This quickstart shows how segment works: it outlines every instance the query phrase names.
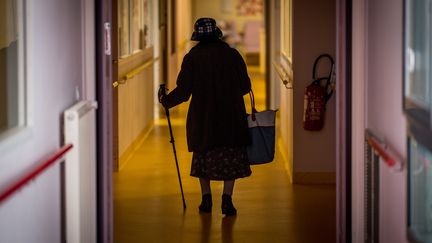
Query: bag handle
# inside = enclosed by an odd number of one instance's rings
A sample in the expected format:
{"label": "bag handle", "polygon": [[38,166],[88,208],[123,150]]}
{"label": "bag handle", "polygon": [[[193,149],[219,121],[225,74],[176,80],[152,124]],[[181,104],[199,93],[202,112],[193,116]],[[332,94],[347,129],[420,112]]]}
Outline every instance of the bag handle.
{"label": "bag handle", "polygon": [[251,103],[251,113],[252,117],[251,117],[254,122],[256,119],[255,114],[257,111],[255,107],[255,99],[254,94],[252,88],[249,92],[250,99]]}

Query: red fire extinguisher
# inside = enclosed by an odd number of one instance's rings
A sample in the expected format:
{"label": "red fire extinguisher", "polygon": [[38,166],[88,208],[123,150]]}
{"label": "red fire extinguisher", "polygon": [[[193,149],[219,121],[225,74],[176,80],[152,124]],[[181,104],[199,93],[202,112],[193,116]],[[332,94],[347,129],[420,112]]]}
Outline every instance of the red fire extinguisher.
{"label": "red fire extinguisher", "polygon": [[[326,108],[326,104],[331,97],[333,93],[334,87],[334,60],[330,55],[326,54],[322,54],[315,60],[313,68],[312,83],[305,88],[304,101],[303,129],[310,131],[318,131],[322,129],[324,125],[325,112]],[[323,77],[317,78],[316,73],[316,69],[318,64],[322,58],[326,58],[330,60],[331,66],[330,72],[327,77]]]}

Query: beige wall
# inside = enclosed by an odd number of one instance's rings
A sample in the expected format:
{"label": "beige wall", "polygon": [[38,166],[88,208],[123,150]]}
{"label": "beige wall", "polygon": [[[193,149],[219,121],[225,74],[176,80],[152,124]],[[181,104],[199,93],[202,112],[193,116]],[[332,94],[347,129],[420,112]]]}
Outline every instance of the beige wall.
{"label": "beige wall", "polygon": [[[318,132],[305,131],[302,127],[304,103],[304,88],[311,83],[313,64],[315,60],[320,54],[327,53],[335,58],[336,38],[336,17],[335,13],[336,5],[335,0],[302,0],[292,1],[291,9],[292,13],[291,19],[284,15],[289,14],[289,0],[281,0],[271,6],[271,36],[278,39],[272,40],[272,61],[276,62],[276,67],[272,68],[272,85],[279,85],[277,90],[280,97],[280,102],[273,105],[279,108],[279,137],[278,144],[291,180],[295,183],[312,184],[335,184],[336,156],[336,129],[335,125],[336,117],[335,96],[331,98],[327,105],[324,129]],[[293,81],[292,89],[288,89],[281,83],[281,79]],[[290,37],[289,31],[291,31],[292,42],[286,41],[287,45],[281,46],[283,36]],[[285,74],[280,75],[275,71],[279,65],[284,69]],[[289,52],[289,47],[293,51],[290,60],[284,55]],[[283,19],[288,20],[282,27],[280,23]],[[327,69],[324,74],[327,75]],[[279,12],[281,16],[277,16]]]}
{"label": "beige wall", "polygon": [[327,53],[335,58],[335,39],[336,17],[335,12],[336,6],[334,0],[298,0],[293,2],[293,67],[294,79],[293,102],[293,159],[294,163],[293,166],[294,174],[305,175],[316,175],[320,177],[315,179],[327,181],[331,179],[334,183],[334,176],[336,161],[335,153],[336,149],[335,131],[335,97],[333,96],[327,104],[324,128],[320,131],[316,132],[305,131],[302,127],[304,95],[304,89],[312,80],[312,70],[314,61],[320,54]]}
{"label": "beige wall", "polygon": [[193,28],[193,22],[194,20],[192,16],[192,0],[177,0],[177,18],[176,23],[177,43],[177,48],[180,52],[181,53],[183,49],[185,49],[187,43],[188,41],[189,43]]}
{"label": "beige wall", "polygon": [[295,85],[294,94],[294,146],[295,152],[294,157],[295,163],[294,167],[295,171],[335,171],[335,97],[331,98],[327,105],[325,121],[325,125],[322,131],[316,132],[305,131],[302,127],[304,92],[305,87],[312,81],[312,70],[314,61],[320,54],[327,53],[335,57],[336,30],[335,13],[336,6],[334,0],[303,0],[293,2],[293,58],[294,80]]}
{"label": "beige wall", "polygon": [[[146,130],[153,123],[154,92],[153,71],[152,64],[124,84],[118,86],[118,124],[119,146],[119,154],[121,159],[120,163],[123,163],[122,158],[127,151],[137,142]],[[121,59],[119,65],[119,77],[122,77],[138,66],[152,60],[153,56],[153,49],[151,48],[139,54],[131,56],[125,59]]]}
{"label": "beige wall", "polygon": [[[118,86],[118,121],[119,149],[120,163],[123,163],[129,153],[136,143],[151,125],[153,121],[154,95],[154,69],[150,66],[123,85]],[[192,29],[191,16],[191,0],[178,0],[176,3],[176,19],[174,22],[175,26],[171,25],[173,16],[168,15],[168,68],[169,72],[168,79],[168,87],[171,91],[175,87],[175,83],[181,61],[186,51],[187,42],[190,38]],[[153,58],[152,50],[148,49],[141,53],[136,54],[120,60],[119,67],[119,79],[138,66]],[[173,32],[175,28],[176,38],[175,43],[171,43]],[[174,45],[176,48],[176,53],[171,52]],[[168,8],[171,9],[171,1],[168,1]]]}
{"label": "beige wall", "polygon": [[191,42],[190,38],[193,30],[192,9],[192,0],[177,0],[177,19],[176,23],[177,43],[176,42],[177,48],[177,73],[180,69],[181,65],[184,55],[188,52]]}
{"label": "beige wall", "polygon": [[[180,32],[185,24],[185,20],[180,19],[180,17],[184,17],[181,12],[184,11],[185,6],[182,6],[185,0],[177,0],[176,3],[176,8],[175,12],[176,16],[169,15],[172,13],[174,6],[172,6],[171,1],[168,1],[168,38],[167,36],[168,42],[168,75],[167,86],[169,90],[173,90],[176,86],[176,81],[177,75],[179,71],[179,60],[180,62],[179,48],[181,41],[183,38],[183,33]],[[174,44],[172,35],[175,33],[176,38]],[[173,51],[174,47],[176,50],[175,52]],[[174,20],[173,22],[173,18],[177,18]]]}
{"label": "beige wall", "polygon": [[[169,62],[168,66],[169,72],[168,79],[168,88],[171,90],[176,87],[176,81],[178,73],[180,70],[181,64],[184,56],[188,51],[191,43],[190,38],[193,31],[192,8],[192,0],[176,0],[176,15],[175,26],[170,26],[168,35],[169,49]],[[175,28],[176,38],[175,43],[171,43],[172,38],[171,38],[173,27]],[[172,23],[171,18],[174,16],[169,16],[168,23]],[[172,49],[175,45],[176,52],[172,54]],[[172,8],[171,4],[169,7]]]}
{"label": "beige wall", "polygon": [[263,20],[263,16],[262,14],[254,16],[244,16],[238,15],[235,8],[238,3],[238,0],[231,0],[231,11],[227,12],[222,12],[222,2],[226,0],[192,0],[193,6],[193,23],[197,19],[201,17],[212,17],[216,19],[216,21],[223,20],[235,20],[237,29],[241,33],[243,30],[243,26],[246,21],[255,20]]}

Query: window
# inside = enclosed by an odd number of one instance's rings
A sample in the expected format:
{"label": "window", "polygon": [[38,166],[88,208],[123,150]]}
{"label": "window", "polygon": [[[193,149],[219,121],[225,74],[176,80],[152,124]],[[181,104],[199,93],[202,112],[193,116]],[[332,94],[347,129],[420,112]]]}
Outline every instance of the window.
{"label": "window", "polygon": [[118,31],[119,39],[118,44],[119,42],[119,56],[121,57],[129,55],[130,51],[128,50],[130,49],[129,44],[129,33],[130,29],[129,22],[129,0],[119,0],[118,3]]}
{"label": "window", "polygon": [[10,0],[0,1],[0,141],[8,132],[26,125],[25,104],[25,91],[24,68],[24,35],[22,5],[22,1]]}
{"label": "window", "polygon": [[151,22],[152,20],[152,1],[148,0],[119,0],[118,5],[118,13],[119,53],[119,57],[125,57],[150,47],[153,45],[152,40],[153,30]]}
{"label": "window", "polygon": [[414,1],[412,0],[406,1],[405,40],[405,83],[404,87],[405,91],[405,108],[409,115],[413,117],[426,126],[431,126],[431,89],[432,71],[430,67],[432,64],[432,41],[431,36],[432,32],[431,9],[431,4],[429,0],[422,0]]}
{"label": "window", "polygon": [[409,209],[409,217],[411,236],[414,240],[414,242],[430,242],[432,238],[432,171],[430,167],[432,164],[432,153],[420,144],[414,139],[410,139],[410,143],[409,147],[410,155],[409,176],[410,180],[409,201],[410,208]]}
{"label": "window", "polygon": [[432,72],[431,68],[432,62],[432,1],[428,0],[405,0],[405,47],[404,82],[404,109],[408,125],[408,208],[408,228],[409,238],[411,242],[432,242]]}

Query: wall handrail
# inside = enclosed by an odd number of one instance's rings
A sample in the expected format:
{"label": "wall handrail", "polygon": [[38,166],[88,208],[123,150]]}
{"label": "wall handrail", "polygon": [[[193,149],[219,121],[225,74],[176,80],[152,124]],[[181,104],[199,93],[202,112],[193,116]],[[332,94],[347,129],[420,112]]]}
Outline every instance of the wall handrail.
{"label": "wall handrail", "polygon": [[141,65],[124,75],[121,80],[116,81],[113,83],[113,87],[115,88],[122,84],[124,84],[138,74],[145,70],[145,69],[153,64],[159,60],[159,57],[158,57],[147,61]]}
{"label": "wall handrail", "polygon": [[30,181],[34,179],[57,161],[62,158],[65,154],[73,148],[73,144],[67,144],[61,148],[43,162],[37,167],[28,173],[16,182],[12,184],[8,187],[2,192],[0,192],[0,204],[13,194],[18,190],[28,183]]}
{"label": "wall handrail", "polygon": [[398,158],[397,153],[396,153],[387,145],[380,139],[375,135],[368,129],[366,132],[366,141],[376,154],[381,157],[390,168],[394,168],[400,171],[401,170],[403,169],[403,164],[402,160]]}
{"label": "wall handrail", "polygon": [[273,61],[273,65],[283,84],[287,89],[292,89],[293,87],[293,81],[292,76],[290,76],[283,66],[281,64],[274,62]]}

